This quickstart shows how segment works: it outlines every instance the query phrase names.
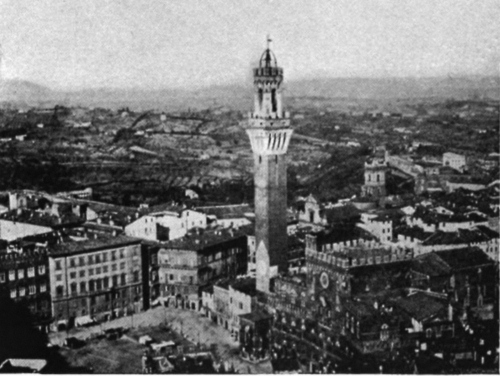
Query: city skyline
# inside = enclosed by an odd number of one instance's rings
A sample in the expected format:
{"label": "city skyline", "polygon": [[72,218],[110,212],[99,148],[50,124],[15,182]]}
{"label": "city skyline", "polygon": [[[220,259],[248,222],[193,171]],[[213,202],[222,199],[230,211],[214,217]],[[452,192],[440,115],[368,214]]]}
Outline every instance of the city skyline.
{"label": "city skyline", "polygon": [[286,68],[291,81],[304,78],[325,77],[422,77],[448,75],[486,75],[498,73],[498,50],[499,33],[494,22],[500,12],[497,2],[444,1],[406,2],[382,1],[332,2],[316,1],[310,4],[302,1],[287,2],[267,0],[237,5],[229,1],[205,2],[189,1],[181,4],[172,2],[137,2],[117,1],[76,3],[60,1],[42,1],[35,3],[20,1],[0,1],[0,40],[3,52],[2,77],[9,79],[23,79],[58,89],[94,88],[98,87],[129,88],[201,87],[216,84],[232,84],[250,81],[249,69],[266,43],[266,35],[270,34],[274,42],[272,47],[280,58],[279,64]]}

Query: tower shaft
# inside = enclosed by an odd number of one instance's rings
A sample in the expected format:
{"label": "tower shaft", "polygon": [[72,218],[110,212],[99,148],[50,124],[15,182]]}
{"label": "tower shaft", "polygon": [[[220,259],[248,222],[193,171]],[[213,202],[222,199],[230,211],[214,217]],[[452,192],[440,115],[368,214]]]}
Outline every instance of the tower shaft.
{"label": "tower shaft", "polygon": [[272,289],[271,282],[274,277],[287,270],[287,199],[286,154],[293,131],[290,127],[289,115],[283,112],[281,86],[283,78],[283,70],[277,66],[275,58],[268,48],[261,57],[259,67],[254,69],[254,112],[250,114],[248,132],[254,156],[255,214],[255,224],[257,273],[257,289],[264,292],[268,292]]}

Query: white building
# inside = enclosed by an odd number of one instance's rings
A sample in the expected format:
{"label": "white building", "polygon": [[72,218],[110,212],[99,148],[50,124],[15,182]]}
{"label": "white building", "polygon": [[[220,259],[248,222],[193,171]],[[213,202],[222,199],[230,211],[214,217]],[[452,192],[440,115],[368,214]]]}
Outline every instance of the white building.
{"label": "white building", "polygon": [[443,154],[443,166],[448,166],[458,171],[463,172],[466,166],[466,160],[465,156],[450,152],[447,152]]}

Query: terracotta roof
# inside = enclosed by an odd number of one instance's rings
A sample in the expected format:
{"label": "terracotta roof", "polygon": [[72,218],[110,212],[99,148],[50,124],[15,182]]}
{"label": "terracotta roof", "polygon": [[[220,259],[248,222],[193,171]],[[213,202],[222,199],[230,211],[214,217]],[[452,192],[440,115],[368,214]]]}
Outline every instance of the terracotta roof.
{"label": "terracotta roof", "polygon": [[250,296],[256,296],[256,279],[254,278],[240,278],[235,280],[235,281],[230,284],[233,289]]}
{"label": "terracotta roof", "polygon": [[210,215],[214,216],[218,219],[227,219],[240,218],[244,217],[248,213],[253,213],[253,211],[248,204],[240,204],[238,205],[231,205],[209,206],[197,207],[195,210],[205,213],[206,215]]}
{"label": "terracotta roof", "polygon": [[474,268],[485,265],[493,265],[494,261],[491,260],[486,253],[483,252],[480,248],[474,247],[468,247],[459,249],[449,250],[434,252],[439,257],[454,270],[458,270],[465,269]]}
{"label": "terracotta roof", "polygon": [[199,231],[199,233],[191,233],[181,238],[161,243],[163,248],[184,250],[199,251],[212,246],[230,241],[247,235],[246,228],[242,228],[238,229],[220,229]]}
{"label": "terracotta roof", "polygon": [[448,305],[446,300],[426,294],[425,292],[418,292],[396,300],[393,302],[409,315],[419,321],[426,321],[436,317],[437,316],[441,316],[447,315],[447,309]]}
{"label": "terracotta roof", "polygon": [[419,273],[433,277],[435,276],[448,275],[451,271],[450,266],[439,257],[436,253],[432,252],[418,257],[413,260],[411,266],[411,270],[415,271]]}
{"label": "terracotta roof", "polygon": [[92,239],[81,241],[71,241],[58,244],[50,248],[50,256],[54,257],[75,254],[84,253],[96,251],[123,246],[136,244],[140,244],[142,240],[121,235],[116,237],[101,237],[97,239]]}
{"label": "terracotta roof", "polygon": [[25,209],[16,209],[0,214],[0,219],[16,222],[23,223],[53,228],[64,227],[64,226],[77,224],[83,222],[80,217],[77,216],[71,212],[67,213],[63,213],[58,216],[50,213]]}

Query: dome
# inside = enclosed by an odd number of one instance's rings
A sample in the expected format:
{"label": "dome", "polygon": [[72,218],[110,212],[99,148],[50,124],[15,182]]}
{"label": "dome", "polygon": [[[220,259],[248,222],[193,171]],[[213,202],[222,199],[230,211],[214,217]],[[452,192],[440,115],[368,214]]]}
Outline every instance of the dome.
{"label": "dome", "polygon": [[268,48],[262,53],[259,63],[259,67],[262,68],[277,67],[277,61],[275,56],[273,52]]}

